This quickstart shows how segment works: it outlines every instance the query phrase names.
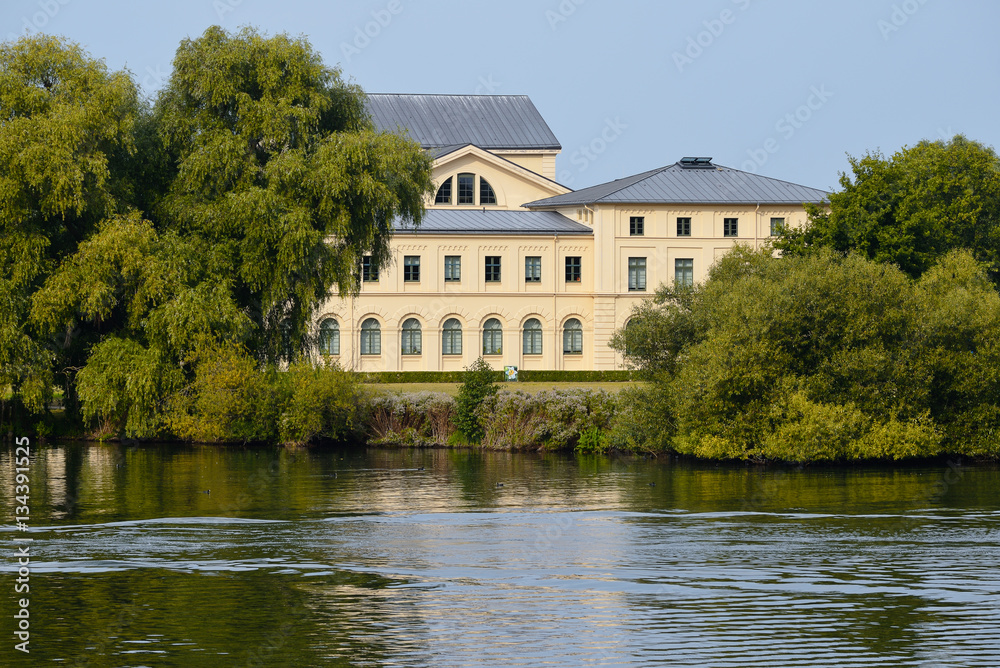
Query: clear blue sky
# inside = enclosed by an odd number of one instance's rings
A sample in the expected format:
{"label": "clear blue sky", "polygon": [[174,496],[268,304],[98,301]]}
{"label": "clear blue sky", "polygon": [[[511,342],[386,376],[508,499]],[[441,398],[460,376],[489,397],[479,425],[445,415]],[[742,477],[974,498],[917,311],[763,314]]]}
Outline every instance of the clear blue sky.
{"label": "clear blue sky", "polygon": [[166,2],[95,0],[5,0],[0,11],[2,38],[37,30],[69,37],[114,68],[128,67],[151,95],[168,76],[179,40],[197,36],[214,23],[231,30],[250,24],[269,34],[281,32],[306,36],[327,61],[370,92],[526,94],[530,96],[564,147],[556,167],[561,182],[579,188],[669,164],[686,155],[712,156],[717,163],[820,188],[836,189],[839,172],[849,169],[846,157],[878,149],[889,155],[903,146],[958,133],[1000,149],[1000,39],[1000,3],[989,0],[852,0],[814,2],[803,0],[619,0],[508,0],[504,3],[469,0],[357,0],[353,1],[177,0]]}

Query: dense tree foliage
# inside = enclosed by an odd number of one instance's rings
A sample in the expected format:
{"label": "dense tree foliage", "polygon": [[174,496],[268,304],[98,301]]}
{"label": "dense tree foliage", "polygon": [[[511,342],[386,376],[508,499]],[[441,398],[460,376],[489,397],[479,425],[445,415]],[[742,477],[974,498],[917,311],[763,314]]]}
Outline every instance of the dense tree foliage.
{"label": "dense tree foliage", "polygon": [[50,394],[53,373],[80,361],[70,353],[70,337],[40,338],[28,320],[32,296],[65,257],[93,232],[99,221],[120,211],[133,189],[130,166],[136,123],[141,110],[135,84],[127,74],[109,72],[103,64],[87,57],[79,47],[58,38],[42,35],[0,45],[0,303],[0,387],[8,388],[16,401],[38,411]]}
{"label": "dense tree foliage", "polygon": [[307,43],[281,35],[266,39],[249,28],[234,36],[212,27],[198,40],[185,40],[178,50],[172,75],[156,106],[157,125],[178,168],[157,212],[167,227],[204,241],[210,250],[207,271],[232,281],[231,298],[252,320],[250,350],[264,362],[295,358],[306,339],[314,306],[336,285],[342,294],[357,290],[356,273],[362,255],[371,255],[380,266],[386,264],[392,223],[397,216],[419,223],[425,194],[430,188],[430,160],[416,145],[399,136],[375,132],[366,117],[361,89],[342,81],[338,71],[325,66]]}
{"label": "dense tree foliage", "polygon": [[853,251],[875,261],[894,263],[911,276],[918,277],[952,249],[967,248],[983,263],[994,280],[1000,279],[1000,159],[993,149],[959,135],[948,141],[923,141],[913,147],[904,148],[888,159],[876,151],[859,159],[850,158],[853,177],[841,174],[842,191],[830,194],[829,210],[810,206],[810,223],[802,229],[789,228],[775,245],[787,255],[802,255],[824,247],[843,252]]}
{"label": "dense tree foliage", "polygon": [[[801,257],[775,258],[768,247],[757,252],[738,247],[712,268],[708,282],[693,288],[664,288],[636,311],[630,326],[618,333],[614,345],[650,375],[653,387],[635,400],[644,407],[635,411],[653,446],[705,457],[799,460],[925,456],[942,451],[994,456],[1000,452],[1000,300],[982,266],[966,251],[951,251],[916,281],[892,265],[823,251]],[[625,439],[642,440],[641,430],[624,430]]]}
{"label": "dense tree foliage", "polygon": [[417,145],[400,137],[376,132],[364,112],[364,93],[323,63],[307,42],[282,35],[268,38],[249,28],[235,35],[214,27],[180,45],[169,82],[151,107],[144,106],[128,72],[111,73],[76,46],[51,37],[24,38],[0,47],[0,295],[6,303],[0,318],[0,386],[35,411],[42,409],[55,372],[62,374],[70,409],[79,392],[83,418],[100,421],[108,431],[148,437],[172,427],[187,435],[201,433],[178,418],[179,396],[209,396],[199,384],[219,362],[219,350],[228,346],[243,352],[227,362],[233,369],[248,361],[259,370],[295,362],[309,350],[313,311],[333,290],[345,295],[357,291],[356,269],[363,254],[385,265],[394,218],[419,223],[430,184],[430,160]]}

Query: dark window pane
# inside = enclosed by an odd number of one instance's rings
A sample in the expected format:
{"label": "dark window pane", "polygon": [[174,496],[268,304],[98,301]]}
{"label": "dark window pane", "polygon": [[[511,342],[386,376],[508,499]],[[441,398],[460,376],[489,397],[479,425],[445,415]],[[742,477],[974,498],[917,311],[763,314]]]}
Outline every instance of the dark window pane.
{"label": "dark window pane", "polygon": [[435,200],[435,204],[451,204],[452,200],[452,177],[450,177],[444,182],[443,182],[438,191]]}
{"label": "dark window pane", "polygon": [[404,282],[418,282],[420,279],[420,256],[404,256]]}
{"label": "dark window pane", "polygon": [[475,175],[466,173],[458,175],[458,196],[457,203],[461,205],[466,204],[474,204],[474,187]]}
{"label": "dark window pane", "polygon": [[499,282],[501,279],[501,256],[486,256],[485,261],[485,278],[486,282]]}
{"label": "dark window pane", "polygon": [[581,257],[566,257],[565,278],[566,282],[580,282],[581,278]]}
{"label": "dark window pane", "polygon": [[379,279],[379,272],[377,267],[373,265],[372,259],[369,255],[362,258],[362,282],[377,282]]}
{"label": "dark window pane", "polygon": [[495,193],[491,186],[484,178],[480,177],[480,205],[496,205],[496,198]]}

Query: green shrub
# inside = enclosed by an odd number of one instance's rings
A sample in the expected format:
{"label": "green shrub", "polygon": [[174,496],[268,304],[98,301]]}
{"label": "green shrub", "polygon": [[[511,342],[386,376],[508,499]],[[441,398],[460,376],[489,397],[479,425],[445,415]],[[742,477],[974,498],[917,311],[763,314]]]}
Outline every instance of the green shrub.
{"label": "green shrub", "polygon": [[235,442],[274,441],[278,438],[277,421],[281,403],[287,397],[278,390],[279,381],[274,370],[262,371],[257,363],[242,347],[231,345],[218,345],[199,350],[190,360],[194,368],[194,380],[170,397],[167,419],[172,433],[182,439],[200,442]]}
{"label": "green shrub", "polygon": [[[367,372],[359,374],[363,382],[375,384],[436,383],[462,383],[465,371],[400,371],[398,372]],[[496,381],[500,381],[503,377],[503,371],[493,372]]]}
{"label": "green shrub", "polygon": [[[639,371],[622,370],[600,371],[587,370],[577,371],[555,370],[519,370],[519,382],[626,382],[639,379],[641,375]],[[360,374],[363,382],[376,384],[433,383],[463,383],[465,371],[401,371],[399,372],[369,372]],[[491,371],[493,380],[500,383],[504,380],[504,371]]]}
{"label": "green shrub", "polygon": [[629,387],[622,390],[616,395],[616,407],[607,436],[609,448],[630,452],[658,453],[671,450],[675,433],[673,413],[668,394],[661,385],[657,384],[647,387]]}
{"label": "green shrub", "polygon": [[462,384],[459,390],[456,405],[455,425],[470,442],[480,442],[484,434],[483,425],[479,410],[487,398],[495,396],[498,390],[495,380],[495,373],[484,359],[480,357],[471,366],[466,368]]}
{"label": "green shrub", "polygon": [[580,433],[580,436],[575,451],[583,453],[602,453],[607,450],[609,438],[606,432],[598,427],[592,426]]}
{"label": "green shrub", "polygon": [[358,381],[356,374],[342,370],[338,365],[314,366],[306,361],[291,366],[286,373],[279,374],[278,379],[284,390],[284,399],[279,424],[279,434],[282,441],[287,443],[302,444],[321,439],[344,441],[360,437],[364,428],[363,408],[366,402],[366,394]]}

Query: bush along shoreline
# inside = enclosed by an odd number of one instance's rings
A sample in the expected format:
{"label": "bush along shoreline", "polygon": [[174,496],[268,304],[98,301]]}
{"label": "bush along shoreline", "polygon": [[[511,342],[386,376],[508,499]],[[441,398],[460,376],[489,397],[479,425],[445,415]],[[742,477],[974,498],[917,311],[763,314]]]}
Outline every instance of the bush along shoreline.
{"label": "bush along shoreline", "polygon": [[[817,456],[810,439],[790,438],[779,456],[761,457],[708,456],[679,450],[664,438],[665,428],[652,428],[662,416],[652,394],[657,387],[626,384],[618,391],[585,388],[545,390],[533,394],[512,388],[500,393],[493,371],[481,360],[467,370],[457,398],[443,392],[387,392],[362,382],[360,375],[332,365],[317,367],[304,362],[282,371],[261,371],[241,351],[219,348],[202,358],[195,381],[168,400],[163,416],[130,421],[128,414],[88,413],[94,428],[85,433],[52,433],[54,437],[88,440],[136,440],[227,445],[277,443],[291,447],[335,447],[348,444],[384,447],[465,448],[523,452],[556,451],[589,454],[617,453],[650,456],[674,455],[703,460],[741,460],[761,462],[859,462],[958,456],[980,460],[997,460],[980,452],[916,452],[904,457],[872,457],[859,448],[841,457]],[[129,429],[129,424],[157,424],[156,431],[138,434]],[[816,428],[830,429],[843,426],[829,415],[827,423]]]}

